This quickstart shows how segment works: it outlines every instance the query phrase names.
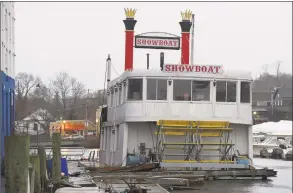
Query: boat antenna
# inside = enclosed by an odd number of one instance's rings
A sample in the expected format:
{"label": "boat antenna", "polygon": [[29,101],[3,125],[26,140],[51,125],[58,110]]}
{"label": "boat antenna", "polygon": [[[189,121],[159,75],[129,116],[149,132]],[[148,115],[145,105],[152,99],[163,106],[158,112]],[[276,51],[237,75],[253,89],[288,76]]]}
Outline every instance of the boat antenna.
{"label": "boat antenna", "polygon": [[[103,106],[105,104],[106,98],[106,82],[108,82],[107,78],[108,71],[109,69],[108,70],[109,64],[108,66],[109,62],[109,59],[111,62],[110,54],[108,54],[108,58],[106,60],[106,66],[104,76],[104,91],[103,95],[104,93],[103,100]],[[109,77],[108,77],[109,80],[111,78]],[[108,88],[108,85],[107,86]]]}

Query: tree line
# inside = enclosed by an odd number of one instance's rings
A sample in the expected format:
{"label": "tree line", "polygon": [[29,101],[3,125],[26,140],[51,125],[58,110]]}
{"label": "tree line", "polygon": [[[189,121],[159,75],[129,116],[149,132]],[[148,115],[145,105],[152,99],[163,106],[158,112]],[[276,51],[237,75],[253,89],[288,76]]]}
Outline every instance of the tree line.
{"label": "tree line", "polygon": [[38,116],[42,117],[47,122],[63,119],[64,120],[84,120],[87,113],[87,119],[94,123],[96,119],[95,113],[97,108],[105,102],[104,97],[103,90],[88,90],[82,82],[71,76],[67,73],[63,72],[56,74],[56,76],[47,83],[44,83],[41,78],[25,72],[21,72],[16,75],[15,82],[15,94],[16,112],[15,116],[16,121],[21,120],[40,109],[47,110],[45,111],[37,111],[39,112]]}

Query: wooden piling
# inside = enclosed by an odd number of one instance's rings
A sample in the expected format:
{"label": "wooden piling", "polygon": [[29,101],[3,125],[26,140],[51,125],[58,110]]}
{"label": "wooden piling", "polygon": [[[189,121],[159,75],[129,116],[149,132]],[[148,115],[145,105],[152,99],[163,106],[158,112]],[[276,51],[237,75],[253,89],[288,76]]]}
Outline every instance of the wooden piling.
{"label": "wooden piling", "polygon": [[41,193],[44,193],[47,185],[47,180],[46,175],[47,171],[46,166],[46,156],[45,147],[43,146],[39,146],[38,148],[38,152],[40,163],[40,173],[41,189]]}
{"label": "wooden piling", "polygon": [[4,162],[5,164],[5,193],[26,193],[28,190],[29,163],[29,159],[30,141],[29,136],[17,136],[13,135],[15,136],[7,136],[4,138],[5,148]]}
{"label": "wooden piling", "polygon": [[61,187],[61,137],[60,133],[53,133],[52,140],[53,157],[52,172],[52,180],[54,187],[54,191]]}
{"label": "wooden piling", "polygon": [[30,193],[34,193],[35,189],[34,186],[35,188],[35,167],[36,166],[32,165],[31,166],[29,169],[29,177],[30,181],[29,179],[30,187]]}
{"label": "wooden piling", "polygon": [[40,160],[38,155],[31,155],[30,158],[30,163],[33,165],[35,173],[34,178],[34,192],[30,192],[33,193],[41,193],[41,188],[40,171]]}

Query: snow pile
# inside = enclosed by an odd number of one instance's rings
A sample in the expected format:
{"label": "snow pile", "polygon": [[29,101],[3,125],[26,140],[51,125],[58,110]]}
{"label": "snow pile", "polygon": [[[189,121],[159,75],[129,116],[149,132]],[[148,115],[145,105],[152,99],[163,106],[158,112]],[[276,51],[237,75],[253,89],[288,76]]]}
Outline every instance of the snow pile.
{"label": "snow pile", "polygon": [[253,125],[252,129],[254,134],[255,133],[261,133],[259,132],[266,133],[272,133],[285,134],[289,135],[288,134],[292,135],[292,121],[280,120],[282,121],[276,122],[265,122],[260,124],[254,125]]}

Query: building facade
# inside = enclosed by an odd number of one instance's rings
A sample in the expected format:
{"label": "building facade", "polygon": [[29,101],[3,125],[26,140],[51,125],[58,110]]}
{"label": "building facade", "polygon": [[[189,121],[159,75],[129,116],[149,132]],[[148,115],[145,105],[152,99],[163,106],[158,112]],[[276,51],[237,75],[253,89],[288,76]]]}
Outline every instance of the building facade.
{"label": "building facade", "polygon": [[10,135],[13,130],[14,126],[15,104],[14,100],[15,92],[14,94],[15,84],[15,79],[14,81],[15,75],[15,21],[14,6],[14,2],[0,2],[1,26],[1,56],[0,67],[1,65],[0,72],[0,100],[1,104],[0,109],[0,130],[1,128],[0,136],[1,144],[0,142],[1,148],[0,147],[1,158],[4,154],[4,137]]}
{"label": "building facade", "polygon": [[[266,90],[254,90],[252,93],[252,97],[253,101],[252,102],[254,118],[259,117],[263,120],[265,119],[269,121],[292,120],[292,88],[280,87],[278,91],[274,100],[273,102],[272,99],[272,90],[274,89]],[[262,109],[261,112],[258,110]],[[256,124],[259,123],[258,121]]]}

